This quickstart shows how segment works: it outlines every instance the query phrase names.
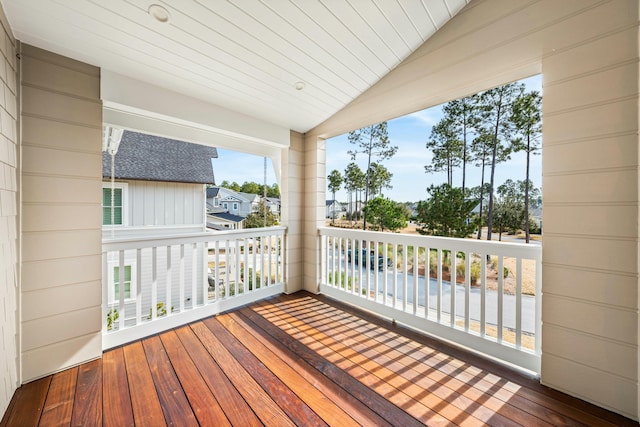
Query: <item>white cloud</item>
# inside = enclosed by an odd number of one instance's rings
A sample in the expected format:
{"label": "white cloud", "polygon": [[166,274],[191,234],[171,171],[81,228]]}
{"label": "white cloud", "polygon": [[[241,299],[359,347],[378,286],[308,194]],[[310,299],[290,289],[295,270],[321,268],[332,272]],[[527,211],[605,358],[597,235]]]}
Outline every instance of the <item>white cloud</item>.
{"label": "white cloud", "polygon": [[429,126],[433,126],[439,121],[442,116],[440,109],[436,108],[432,108],[423,110],[410,114],[406,117],[414,119],[425,125]]}

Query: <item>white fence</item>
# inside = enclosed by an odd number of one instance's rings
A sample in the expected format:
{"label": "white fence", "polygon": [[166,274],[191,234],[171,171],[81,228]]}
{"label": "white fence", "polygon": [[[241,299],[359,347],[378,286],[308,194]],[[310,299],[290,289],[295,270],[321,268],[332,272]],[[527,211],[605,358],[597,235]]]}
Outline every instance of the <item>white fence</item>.
{"label": "white fence", "polygon": [[103,349],[110,348],[267,297],[284,292],[284,227],[267,228],[155,237],[131,237],[103,240]]}
{"label": "white fence", "polygon": [[339,229],[322,227],[319,231],[322,250],[320,291],[327,295],[367,309],[422,331],[535,372],[540,372],[541,290],[541,245],[497,242]]}

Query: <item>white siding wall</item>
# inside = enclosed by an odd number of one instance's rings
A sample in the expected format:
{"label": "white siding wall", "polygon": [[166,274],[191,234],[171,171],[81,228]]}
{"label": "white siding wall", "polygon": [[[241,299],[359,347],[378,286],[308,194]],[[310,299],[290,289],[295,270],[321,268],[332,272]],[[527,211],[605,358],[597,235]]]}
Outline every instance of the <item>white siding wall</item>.
{"label": "white siding wall", "polygon": [[100,75],[97,68],[23,44],[22,49],[22,229],[21,323],[22,331],[22,381],[26,382],[101,355],[101,138],[102,112],[99,90]]}
{"label": "white siding wall", "polygon": [[18,230],[18,140],[16,136],[17,104],[15,41],[4,13],[0,7],[0,308],[0,370],[0,418],[2,417],[19,382],[18,333]]}
{"label": "white siding wall", "polygon": [[[474,0],[404,62],[352,103],[305,136],[311,150],[319,137],[325,138],[461,97],[487,88],[542,72],[544,93],[543,187],[544,197],[542,381],[548,385],[637,419],[639,412],[638,374],[639,244],[639,136],[639,2],[635,0],[598,1],[594,0],[556,1]],[[313,195],[325,190],[325,177],[317,172],[325,158],[314,159],[310,152],[305,175],[305,215],[314,215],[324,202]],[[315,277],[306,267],[313,268],[313,219],[306,216],[309,241],[305,252],[305,287],[315,291]],[[316,155],[321,157],[325,148],[318,145]]]}
{"label": "white siding wall", "polygon": [[204,184],[196,184],[161,182],[128,181],[128,210],[129,226],[135,227],[148,226],[195,225],[205,226],[205,195]]}

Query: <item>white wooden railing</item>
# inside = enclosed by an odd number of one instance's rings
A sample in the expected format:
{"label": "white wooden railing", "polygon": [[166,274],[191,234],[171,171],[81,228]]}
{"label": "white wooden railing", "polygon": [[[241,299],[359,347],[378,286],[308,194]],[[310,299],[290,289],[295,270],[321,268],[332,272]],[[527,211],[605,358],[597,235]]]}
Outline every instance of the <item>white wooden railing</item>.
{"label": "white wooden railing", "polygon": [[356,305],[432,335],[538,373],[540,369],[541,293],[541,245],[509,243],[389,233],[371,232],[322,227],[319,232],[322,251],[321,264],[320,292],[337,299]]}
{"label": "white wooden railing", "polygon": [[184,235],[165,235],[158,237],[123,237],[103,240],[103,349],[110,348],[267,297],[284,292],[284,263],[285,227],[273,227],[235,231],[192,233]]}

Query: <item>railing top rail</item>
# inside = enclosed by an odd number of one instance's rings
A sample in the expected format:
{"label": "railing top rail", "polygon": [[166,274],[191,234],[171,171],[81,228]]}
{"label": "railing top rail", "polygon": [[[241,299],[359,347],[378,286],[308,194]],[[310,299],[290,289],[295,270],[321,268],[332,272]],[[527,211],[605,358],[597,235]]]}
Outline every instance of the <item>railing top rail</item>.
{"label": "railing top rail", "polygon": [[283,235],[286,230],[285,226],[279,226],[275,227],[257,228],[237,230],[180,234],[170,234],[159,236],[142,236],[107,239],[103,239],[102,248],[103,252],[150,247],[167,246],[185,243],[193,243],[223,241],[233,239],[237,239],[263,237],[277,235]]}
{"label": "railing top rail", "polygon": [[394,244],[404,244],[414,246],[452,250],[483,254],[510,256],[517,256],[528,259],[541,260],[542,249],[540,245],[535,245],[523,243],[502,242],[470,239],[433,236],[415,235],[395,233],[358,230],[329,227],[319,227],[318,231],[321,236],[326,236],[355,239],[378,242],[384,242]]}

